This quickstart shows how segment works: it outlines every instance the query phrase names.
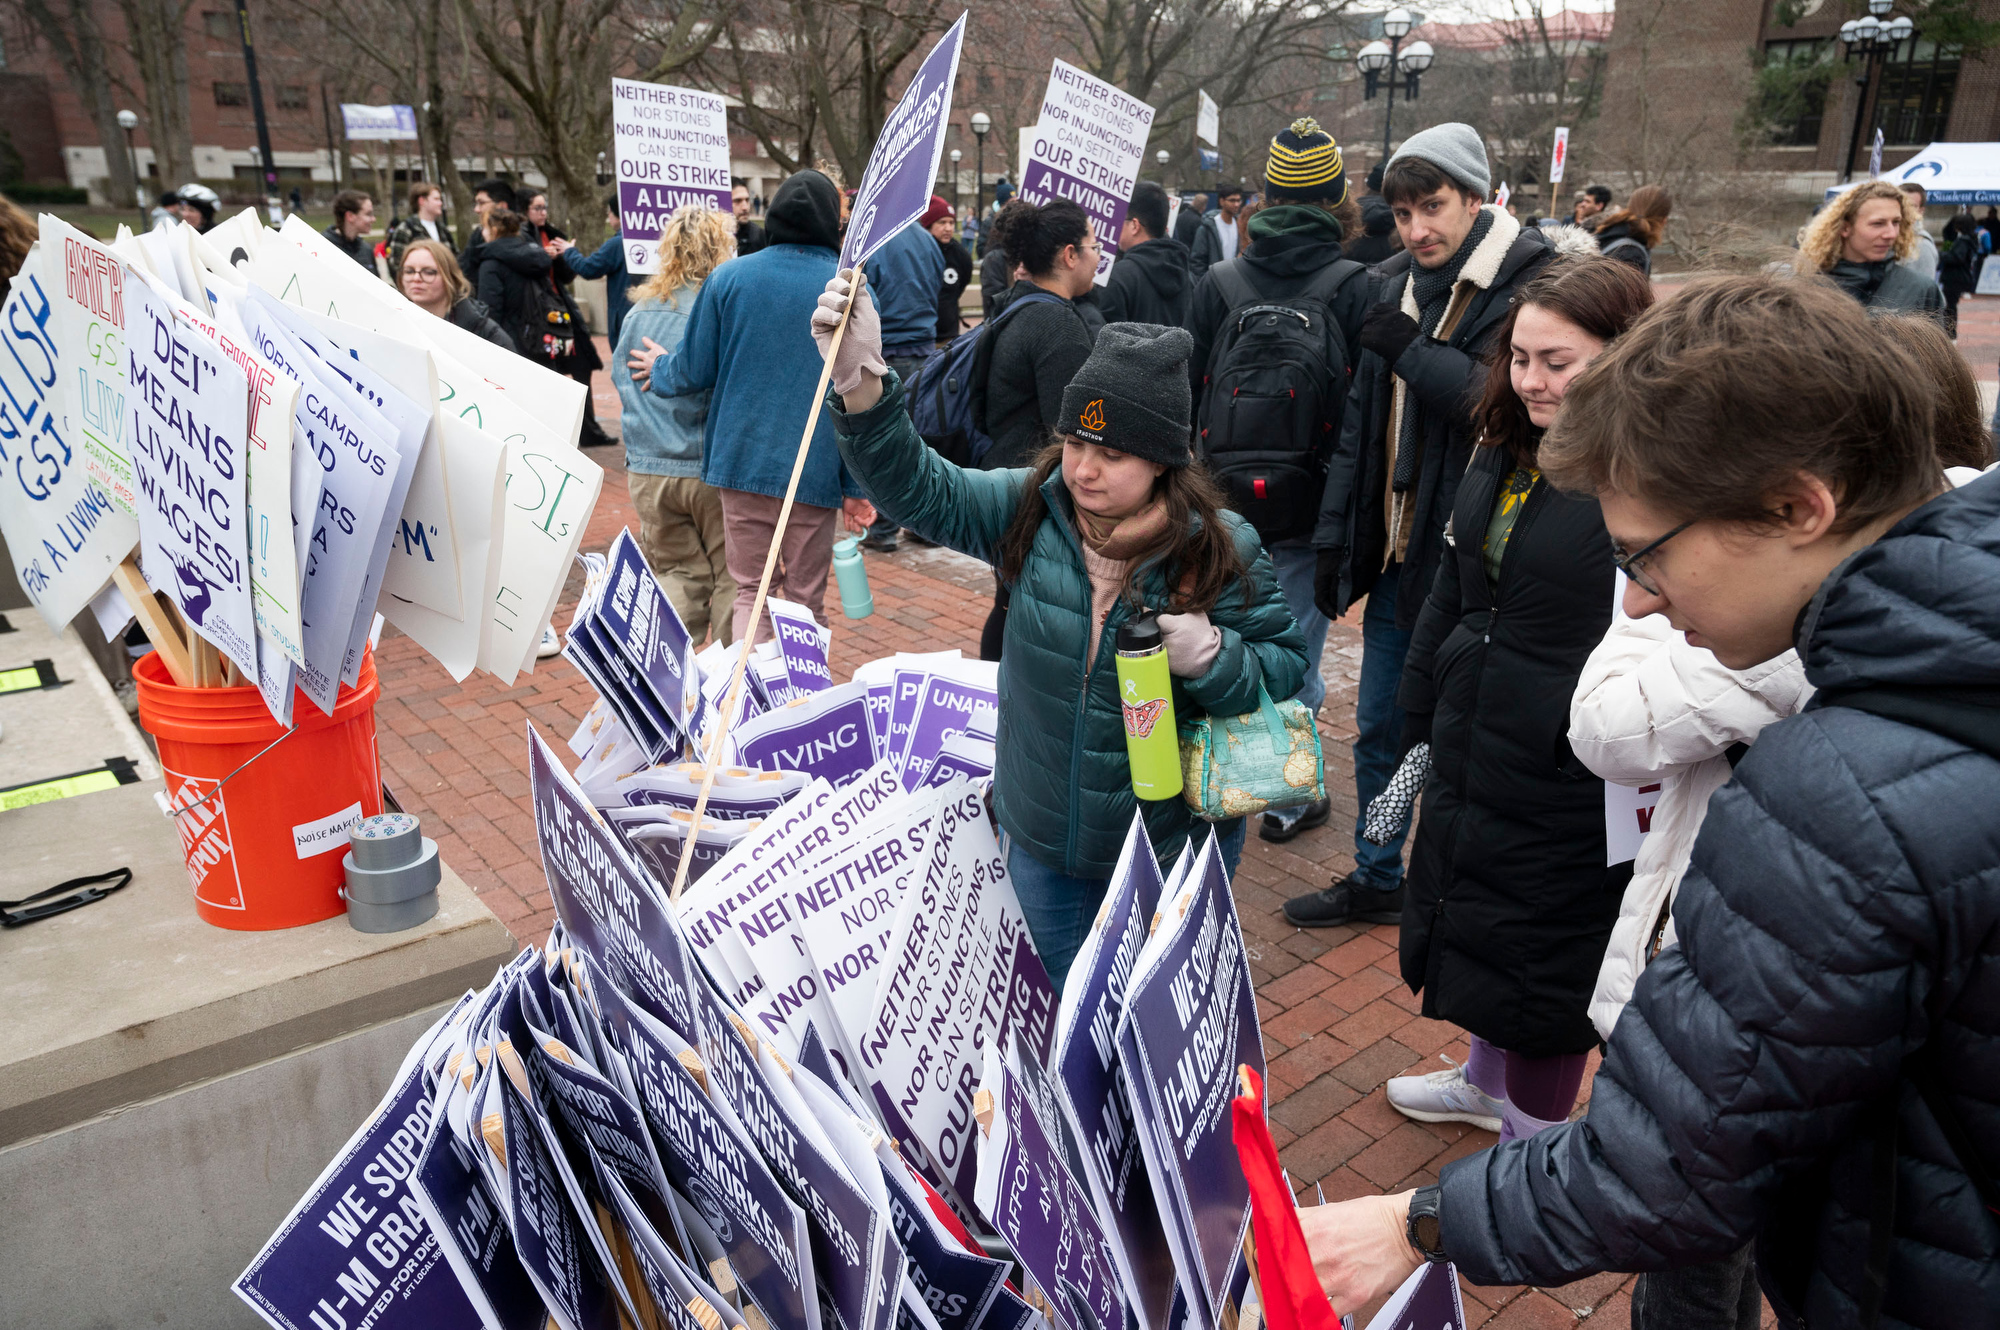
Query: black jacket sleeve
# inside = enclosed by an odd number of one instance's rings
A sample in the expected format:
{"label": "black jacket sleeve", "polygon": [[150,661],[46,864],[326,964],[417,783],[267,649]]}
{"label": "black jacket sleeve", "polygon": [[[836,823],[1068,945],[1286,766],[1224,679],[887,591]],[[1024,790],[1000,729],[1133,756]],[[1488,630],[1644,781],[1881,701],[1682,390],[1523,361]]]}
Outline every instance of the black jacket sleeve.
{"label": "black jacket sleeve", "polygon": [[[1406,716],[1402,745],[1404,749],[1429,740],[1431,719],[1436,703],[1434,663],[1437,652],[1460,618],[1461,593],[1458,551],[1454,545],[1446,545],[1432,587],[1417,618],[1396,699]],[[1455,539],[1468,538],[1460,533]]]}
{"label": "black jacket sleeve", "polygon": [[1489,366],[1471,349],[1461,349],[1420,334],[1395,361],[1394,371],[1421,405],[1430,410],[1468,421],[1486,383]]}
{"label": "black jacket sleeve", "polygon": [[476,296],[489,312],[498,313],[505,309],[506,286],[500,263],[481,262],[477,275]]}
{"label": "black jacket sleeve", "polygon": [[[1064,391],[1090,354],[1093,344],[1080,315],[1057,306],[1047,308],[1056,316],[1036,321],[1046,325],[1035,329],[1033,360],[1039,416],[1043,423],[1052,427],[1061,417],[1061,402]],[[1042,310],[1031,310],[1018,317],[1025,322],[1027,314],[1040,314]]]}
{"label": "black jacket sleeve", "polygon": [[1191,418],[1199,420],[1207,368],[1219,327],[1227,312],[1220,294],[1204,272],[1196,276],[1185,325],[1194,342],[1189,361],[1189,369],[1191,392]]}
{"label": "black jacket sleeve", "polygon": [[1369,399],[1377,376],[1387,371],[1371,353],[1363,353],[1369,356],[1369,364],[1358,362],[1352,376],[1337,443],[1329,457],[1320,510],[1312,541],[1318,549],[1344,548],[1348,542],[1348,515],[1355,498],[1352,490],[1360,473],[1361,450],[1371,443],[1362,437],[1369,412]]}

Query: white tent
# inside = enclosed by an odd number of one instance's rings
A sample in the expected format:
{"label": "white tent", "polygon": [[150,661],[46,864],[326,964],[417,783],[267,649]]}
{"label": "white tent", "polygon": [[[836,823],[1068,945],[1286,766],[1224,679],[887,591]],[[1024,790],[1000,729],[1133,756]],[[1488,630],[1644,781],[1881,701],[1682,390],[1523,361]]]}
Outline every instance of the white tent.
{"label": "white tent", "polygon": [[[2000,205],[2000,142],[1936,142],[1925,147],[1905,162],[1882,173],[1879,178],[1894,184],[1915,183],[1925,187],[1928,205]],[[1844,185],[1827,190],[1827,198],[1833,197]]]}

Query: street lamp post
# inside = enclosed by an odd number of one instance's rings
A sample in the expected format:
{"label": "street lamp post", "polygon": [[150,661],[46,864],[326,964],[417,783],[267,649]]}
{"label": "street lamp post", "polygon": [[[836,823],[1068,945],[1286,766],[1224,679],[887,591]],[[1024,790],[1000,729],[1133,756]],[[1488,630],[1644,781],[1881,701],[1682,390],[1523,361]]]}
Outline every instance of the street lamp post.
{"label": "street lamp post", "polygon": [[984,179],[983,174],[983,152],[985,139],[992,127],[991,118],[982,111],[976,111],[969,118],[969,125],[976,137],[975,215],[980,221],[982,242],[984,237],[983,198]]}
{"label": "street lamp post", "polygon": [[1165,185],[1167,176],[1167,167],[1171,159],[1171,153],[1163,148],[1156,151],[1155,158],[1160,170],[1161,183]]}
{"label": "street lamp post", "polygon": [[1406,100],[1416,100],[1421,76],[1433,63],[1435,53],[1430,43],[1419,40],[1403,50],[1402,43],[1415,22],[1408,10],[1399,6],[1388,11],[1382,18],[1382,29],[1388,40],[1372,40],[1356,53],[1355,62],[1364,77],[1364,100],[1372,100],[1376,95],[1381,76],[1389,74],[1384,127],[1383,161],[1389,157],[1398,74],[1402,78]]}
{"label": "street lamp post", "polygon": [[1852,179],[1854,162],[1877,77],[1885,56],[1916,33],[1914,22],[1908,15],[1887,19],[1894,0],[1868,0],[1868,15],[1843,23],[1838,38],[1846,46],[1848,57],[1861,56],[1863,60],[1862,72],[1856,77],[1857,101],[1854,119],[1842,167],[1842,183]]}
{"label": "street lamp post", "polygon": [[962,196],[962,186],[960,170],[960,163],[962,159],[962,151],[955,147],[950,150],[948,155],[951,165],[951,201],[956,208]]}
{"label": "street lamp post", "polygon": [[138,114],[128,109],[120,109],[116,115],[117,122],[123,131],[127,140],[129,158],[134,182],[135,200],[141,223],[141,234],[149,228],[147,218],[146,193],[141,181],[136,154],[134,132],[139,122]]}

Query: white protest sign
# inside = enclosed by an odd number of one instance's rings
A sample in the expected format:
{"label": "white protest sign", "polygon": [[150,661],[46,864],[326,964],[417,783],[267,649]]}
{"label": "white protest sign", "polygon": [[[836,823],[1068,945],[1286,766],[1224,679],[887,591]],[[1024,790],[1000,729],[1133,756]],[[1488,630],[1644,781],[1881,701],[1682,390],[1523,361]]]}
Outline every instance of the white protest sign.
{"label": "white protest sign", "polygon": [[138,514],[148,583],[169,594],[191,629],[228,656],[247,677],[257,678],[256,628],[247,550],[249,520],[245,460],[248,384],[243,371],[215,343],[176,320],[171,306],[139,279],[124,284],[129,321],[127,338],[131,459],[139,492]]}
{"label": "white protest sign", "polygon": [[127,324],[125,293],[129,274],[119,259],[106,248],[49,213],[39,216],[47,291],[54,309],[52,327],[56,344],[66,349],[57,425],[82,453],[86,474],[124,513],[137,514],[137,490],[126,442],[129,419],[126,354]]}
{"label": "white protest sign", "polygon": [[60,632],[103,587],[111,572],[139,540],[138,526],[87,473],[85,460],[56,420],[58,388],[68,369],[58,351],[53,330],[54,311],[37,256],[32,252],[0,310],[0,477],[0,523],[19,583],[53,631]]}
{"label": "white protest sign", "polygon": [[1197,90],[1198,102],[1196,136],[1211,147],[1219,147],[1219,105],[1203,90]]}
{"label": "white protest sign", "polygon": [[442,665],[455,681],[462,681],[475,669],[486,628],[486,610],[495,600],[502,570],[501,538],[505,527],[505,446],[497,439],[459,418],[441,415],[436,423],[452,494],[452,516],[458,536],[459,600],[466,612],[456,618],[397,595],[393,585],[386,582],[380,607],[386,619],[415,640]]}
{"label": "white protest sign", "polygon": [[1552,184],[1561,183],[1564,179],[1567,162],[1569,136],[1570,132],[1568,126],[1558,126],[1555,131],[1548,181]]}
{"label": "white protest sign", "polygon": [[1106,284],[1155,113],[1153,107],[1060,59],[1055,59],[1021,181],[1020,197],[1040,205],[1062,198],[1075,202],[1088,215],[1101,248],[1096,283]]}
{"label": "white protest sign", "polygon": [[730,210],[731,178],[727,101],[718,94],[615,77],[612,81],[612,128],[617,167],[618,210],[627,270],[643,274],[657,271],[657,242],[667,220],[677,208],[690,204],[725,212]]}

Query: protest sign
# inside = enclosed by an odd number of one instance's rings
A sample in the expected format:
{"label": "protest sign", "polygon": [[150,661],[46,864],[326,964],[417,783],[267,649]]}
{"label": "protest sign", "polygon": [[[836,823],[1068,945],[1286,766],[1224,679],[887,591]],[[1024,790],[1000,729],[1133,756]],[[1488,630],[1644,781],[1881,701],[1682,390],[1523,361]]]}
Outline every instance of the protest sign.
{"label": "protest sign", "polygon": [[1073,201],[1087,214],[1100,246],[1096,284],[1106,284],[1155,113],[1154,108],[1117,88],[1058,58],[1054,62],[1021,180],[1019,197],[1040,205],[1059,198]]}
{"label": "protest sign", "polygon": [[968,732],[946,735],[925,779],[925,787],[933,787],[959,779],[980,781],[991,777],[996,763],[996,747],[991,740],[977,738]]}
{"label": "protest sign", "polygon": [[690,204],[727,213],[731,210],[731,171],[726,99],[718,94],[616,77],[612,79],[612,133],[617,166],[617,200],[626,269],[647,274],[657,271],[657,242],[666,222],[677,208]]}
{"label": "protest sign", "polygon": [[390,1089],[366,1122],[356,1131],[233,1284],[234,1292],[278,1330],[322,1330],[326,1327],[370,1323],[379,1330],[430,1330],[434,1327],[472,1328],[481,1322],[448,1263],[438,1261],[438,1242],[409,1187],[410,1172],[430,1131],[436,1106],[423,1084],[423,1057],[436,1033],[436,1026],[410,1050]]}
{"label": "protest sign", "polygon": [[1455,1267],[1450,1263],[1425,1262],[1397,1289],[1369,1323],[1368,1330],[1464,1330],[1465,1323],[1462,1299]]}
{"label": "protest sign", "polygon": [[858,187],[839,259],[840,269],[858,268],[901,229],[918,218],[929,207],[950,117],[952,94],[968,16],[962,14],[916,70],[897,105],[884,120]]}
{"label": "protest sign", "polygon": [[685,736],[699,736],[707,725],[693,642],[684,624],[647,564],[629,529],[622,529],[606,554],[606,582],[596,602],[596,615],[610,641],[632,665],[674,726]]}
{"label": "protest sign", "polygon": [[540,1330],[546,1316],[540,1296],[521,1265],[510,1228],[496,1198],[486,1187],[473,1147],[455,1133],[445,1117],[445,1105],[453,1090],[449,1081],[433,1096],[429,1129],[409,1180],[410,1192],[481,1323],[496,1330]]}
{"label": "protest sign", "polygon": [[786,674],[792,686],[802,692],[820,691],[832,685],[832,677],[827,657],[831,633],[818,623],[806,606],[769,596],[766,603]]}
{"label": "protest sign", "polygon": [[766,770],[800,771],[824,778],[839,788],[862,777],[874,763],[872,735],[867,716],[867,689],[852,683],[823,690],[738,724],[733,731],[739,760]]}
{"label": "protest sign", "polygon": [[[506,450],[500,440],[463,420],[439,412],[436,426],[450,491],[453,525],[457,535],[459,586],[455,599],[463,611],[457,616],[423,606],[398,593],[394,558],[379,607],[387,620],[415,640],[460,683],[475,668],[486,629],[488,609],[496,600],[502,571],[501,542],[505,530]],[[399,529],[395,543],[408,546],[409,540]]]}
{"label": "protest sign", "polygon": [[885,1141],[882,1146],[881,1171],[886,1187],[890,1219],[905,1252],[907,1274],[942,1330],[975,1330],[1003,1290],[1006,1264],[966,1250],[946,1232],[932,1214],[920,1183]]}
{"label": "protest sign", "polygon": [[112,571],[139,540],[138,525],[89,474],[85,458],[57,418],[62,381],[78,371],[65,364],[54,334],[55,309],[37,256],[17,276],[0,310],[0,395],[0,524],[18,581],[52,631],[60,633],[106,583]]}
{"label": "protest sign", "polygon": [[906,1122],[915,1143],[961,1195],[970,1195],[974,1178],[971,1105],[984,1048],[1019,1029],[1036,1058],[1045,1058],[1052,1035],[1055,1000],[1052,986],[1029,935],[982,801],[968,785],[950,788],[932,829],[923,871],[903,897],[866,1029],[859,1033],[855,1052],[885,1123]]}
{"label": "protest sign", "polygon": [[1263,1075],[1265,1066],[1247,952],[1213,833],[1199,850],[1182,889],[1162,907],[1159,924],[1134,964],[1118,1036],[1120,1062],[1129,1088],[1151,1184],[1191,1307],[1193,1325],[1206,1328],[1222,1324],[1222,1305],[1239,1273],[1243,1238],[1250,1221],[1248,1187],[1232,1138],[1230,1115],[1240,1065]]}
{"label": "protest sign", "polygon": [[1057,1013],[1055,1038],[1049,1064],[1054,1092],[1067,1125],[1079,1143],[1083,1166],[1078,1181],[1088,1187],[1103,1222],[1126,1299],[1142,1330],[1168,1330],[1169,1303],[1175,1280],[1173,1258],[1162,1227],[1128,1093],[1120,1073],[1116,1036],[1125,1007],[1127,986],[1159,905],[1162,883],[1142,815],[1135,814],[1103,904],[1071,966]]}
{"label": "protest sign", "polygon": [[140,279],[125,284],[130,425],[130,459],[139,493],[138,520],[149,584],[168,593],[191,630],[223,652],[254,682],[258,667],[248,553],[248,514],[245,461],[248,384],[242,369],[207,338],[176,321],[170,306]]}
{"label": "protest sign", "polygon": [[129,431],[126,289],[131,278],[124,264],[108,249],[49,213],[38,218],[46,291],[53,305],[52,327],[56,344],[65,349],[57,425],[74,447],[81,449],[86,475],[122,511],[136,517],[138,496],[126,439]]}
{"label": "protest sign", "polygon": [[911,718],[901,757],[901,773],[906,788],[915,789],[927,784],[930,768],[940,754],[948,737],[965,733],[979,707],[998,708],[997,690],[949,678],[933,676],[926,680]]}

